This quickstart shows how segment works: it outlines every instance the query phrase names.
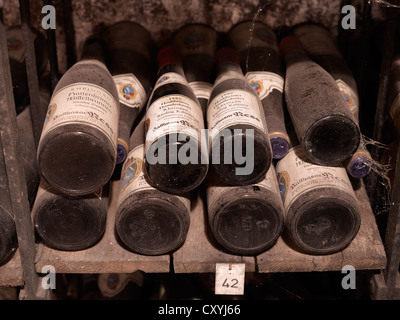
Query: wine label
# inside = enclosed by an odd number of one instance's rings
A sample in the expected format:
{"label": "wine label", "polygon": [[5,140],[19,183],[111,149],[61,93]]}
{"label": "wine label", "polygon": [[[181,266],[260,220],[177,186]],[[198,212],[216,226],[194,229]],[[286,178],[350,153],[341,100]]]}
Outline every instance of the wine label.
{"label": "wine label", "polygon": [[204,128],[203,115],[202,111],[198,103],[183,95],[177,94],[171,94],[162,97],[153,102],[148,109],[146,115],[146,149],[157,139],[165,135],[179,133],[185,134],[196,138],[201,141],[201,135]]}
{"label": "wine label", "polygon": [[209,99],[210,97],[213,86],[209,83],[205,82],[199,82],[190,82],[189,84],[192,89],[194,92],[197,98]]}
{"label": "wine label", "polygon": [[146,93],[142,85],[138,79],[131,73],[129,74],[124,74],[112,76],[117,89],[120,103],[133,108],[137,108],[141,111],[146,101]]}
{"label": "wine label", "polygon": [[284,78],[275,73],[271,72],[261,71],[256,72],[248,72],[245,77],[249,83],[254,89],[257,94],[261,100],[267,97],[274,89],[279,91],[283,93],[284,82]]}
{"label": "wine label", "polygon": [[[154,188],[150,185],[146,181],[143,169],[144,147],[143,143],[130,151],[122,167],[120,185],[120,190],[117,203],[117,207],[127,198],[134,193],[139,191],[148,190],[154,190]],[[184,203],[186,207],[190,210],[190,199],[186,196],[176,196]]]}
{"label": "wine label", "polygon": [[211,143],[214,137],[222,130],[230,126],[238,124],[247,124],[255,127],[265,132],[263,120],[260,112],[261,108],[261,102],[259,98],[250,92],[239,89],[232,89],[230,90],[226,90],[219,94],[210,101],[207,110],[207,127],[209,131],[209,136],[210,138],[209,143]]}
{"label": "wine label", "polygon": [[336,46],[332,34],[326,29],[320,26],[312,25],[305,25],[295,29],[294,34],[301,42],[303,46],[308,53],[313,56],[324,55],[333,55],[338,57],[342,57],[342,55]]}
{"label": "wine label", "polygon": [[193,26],[188,26],[178,32],[174,38],[174,42],[177,46],[182,56],[186,56],[192,54],[204,54],[209,56],[214,57],[216,49],[216,45],[217,41],[216,38],[217,34],[213,30],[208,27],[199,25],[191,25]]}
{"label": "wine label", "polygon": [[296,147],[291,149],[287,155],[277,163],[276,168],[279,186],[286,213],[291,206],[291,204],[303,194],[309,191],[325,187],[330,188],[335,188],[354,195],[353,189],[345,168],[343,167],[335,167],[321,166],[310,162],[301,146]]}
{"label": "wine label", "polygon": [[277,42],[275,34],[273,30],[267,26],[253,21],[255,22],[249,22],[238,25],[232,30],[229,36],[235,48],[240,52],[249,48],[250,47],[265,47],[270,48],[278,52]]}
{"label": "wine label", "polygon": [[119,108],[115,99],[107,90],[95,84],[79,82],[68,85],[57,91],[50,100],[41,136],[43,137],[51,131],[61,126],[68,124],[81,124],[91,126],[96,128],[103,132],[109,139],[116,151],[116,145],[118,132]]}
{"label": "wine label", "polygon": [[[223,186],[216,183],[216,180],[210,179],[207,185],[207,199],[208,209],[211,211],[216,206],[216,202],[220,199],[223,194],[230,191],[240,187]],[[279,188],[275,169],[272,164],[267,172],[264,179],[257,183],[250,186],[257,186],[275,193],[279,193]]]}
{"label": "wine label", "polygon": [[358,121],[359,115],[359,103],[358,94],[348,85],[343,81],[341,79],[337,79],[336,82],[339,88],[342,93],[345,100],[350,109],[350,110],[357,121]]}
{"label": "wine label", "polygon": [[188,83],[185,77],[177,73],[173,72],[169,72],[164,74],[157,80],[157,81],[153,90],[153,92],[158,88],[164,85],[171,83],[178,83],[186,85],[188,85]]}

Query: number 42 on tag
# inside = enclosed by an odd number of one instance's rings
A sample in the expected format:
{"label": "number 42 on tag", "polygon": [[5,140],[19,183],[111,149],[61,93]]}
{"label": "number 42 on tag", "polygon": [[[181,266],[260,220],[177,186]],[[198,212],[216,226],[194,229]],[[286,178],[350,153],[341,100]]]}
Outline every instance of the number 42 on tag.
{"label": "number 42 on tag", "polygon": [[215,294],[226,295],[244,295],[245,264],[243,263],[231,264],[227,263],[216,263],[215,290]]}

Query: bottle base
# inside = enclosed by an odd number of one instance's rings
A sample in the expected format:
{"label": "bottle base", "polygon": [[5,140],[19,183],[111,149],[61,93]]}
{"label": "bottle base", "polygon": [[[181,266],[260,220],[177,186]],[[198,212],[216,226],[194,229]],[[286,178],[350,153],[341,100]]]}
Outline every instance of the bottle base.
{"label": "bottle base", "polygon": [[101,200],[95,197],[92,198],[57,198],[49,199],[33,210],[35,229],[43,241],[50,247],[57,250],[70,251],[77,251],[89,248],[99,241],[105,230],[107,211],[107,207],[101,207],[92,204]]}
{"label": "bottle base", "polygon": [[278,211],[275,206],[269,205],[257,198],[242,198],[233,201],[222,209],[216,212],[212,220],[211,225],[212,232],[215,239],[223,248],[232,253],[243,255],[254,255],[259,254],[267,250],[275,244],[281,233],[283,228],[283,214]]}
{"label": "bottle base", "polygon": [[89,128],[88,131],[82,132],[79,127],[72,126],[56,129],[49,137],[45,137],[41,142],[39,147],[38,158],[39,169],[42,175],[49,184],[56,190],[66,195],[75,196],[87,195],[96,191],[107,183],[111,177],[116,164],[116,151],[107,140],[106,136],[99,132],[98,130]]}
{"label": "bottle base", "polygon": [[175,250],[183,243],[186,238],[190,222],[189,212],[185,212],[180,209],[178,205],[167,200],[146,196],[143,194],[140,198],[136,198],[129,201],[129,205],[124,205],[123,209],[117,212],[116,221],[116,228],[117,234],[123,245],[129,250],[140,254],[153,256],[167,254]]}

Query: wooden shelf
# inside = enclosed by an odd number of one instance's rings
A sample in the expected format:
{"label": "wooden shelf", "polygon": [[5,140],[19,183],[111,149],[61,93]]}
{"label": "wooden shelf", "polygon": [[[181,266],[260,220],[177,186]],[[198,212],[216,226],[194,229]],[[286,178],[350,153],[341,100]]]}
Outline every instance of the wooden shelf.
{"label": "wooden shelf", "polygon": [[0,267],[0,286],[10,286],[15,287],[24,285],[22,269],[20,255],[18,248],[11,259],[5,264]]}
{"label": "wooden shelf", "polygon": [[52,265],[55,269],[57,273],[130,273],[139,270],[150,273],[164,273],[170,271],[170,255],[156,256],[146,256],[135,254],[121,247],[117,241],[114,234],[114,226],[117,197],[119,190],[119,181],[113,181],[111,187],[111,194],[108,212],[106,230],[104,235],[100,241],[92,247],[84,250],[67,252],[52,249],[41,243],[39,245],[36,258],[36,269],[39,273],[44,265]]}
{"label": "wooden shelf", "polygon": [[234,255],[223,252],[213,245],[207,234],[206,214],[204,199],[199,192],[195,192],[192,201],[191,223],[185,243],[171,255],[155,256],[147,256],[135,254],[121,247],[114,236],[114,223],[119,181],[113,181],[111,187],[111,196],[106,231],[100,242],[91,248],[81,251],[69,252],[54,250],[41,243],[38,245],[36,268],[39,273],[44,265],[52,265],[58,273],[129,273],[139,270],[150,273],[168,273],[172,264],[175,273],[198,273],[215,272],[215,264],[220,262],[225,263],[246,263],[246,272],[291,272],[326,271],[341,270],[344,265],[351,265],[357,270],[384,269],[387,263],[385,252],[363,183],[355,192],[359,200],[361,211],[361,226],[358,234],[349,247],[338,253],[325,256],[315,256],[299,253],[288,247],[282,238],[268,251],[255,257]]}

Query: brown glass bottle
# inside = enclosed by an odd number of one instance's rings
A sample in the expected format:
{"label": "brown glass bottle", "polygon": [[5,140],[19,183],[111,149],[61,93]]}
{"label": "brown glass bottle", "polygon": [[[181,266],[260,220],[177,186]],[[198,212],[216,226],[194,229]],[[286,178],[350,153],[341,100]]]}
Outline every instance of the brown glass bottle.
{"label": "brown glass bottle", "polygon": [[[349,108],[357,122],[359,121],[359,101],[357,85],[352,73],[345,59],[339,50],[330,31],[321,25],[313,23],[304,23],[295,27],[293,33],[301,42],[304,48],[313,60],[325,69],[335,80]],[[371,170],[372,162],[372,158],[361,137],[359,147],[352,157],[346,160],[346,169],[351,176],[355,178],[362,178],[368,175]]]}
{"label": "brown glass bottle", "polygon": [[197,23],[193,23],[184,26],[177,30],[173,37],[174,46],[179,50],[182,58],[182,63],[185,75],[189,84],[192,88],[201,105],[204,116],[206,113],[207,105],[211,92],[213,83],[215,79],[215,61],[214,59],[217,47],[217,32],[209,25]]}
{"label": "brown glass bottle", "polygon": [[0,266],[4,264],[9,261],[18,246],[18,242],[12,206],[10,197],[9,186],[5,164],[5,161],[3,153],[3,146],[0,138],[0,186],[1,190],[0,195]]}
{"label": "brown glass bottle", "polygon": [[280,49],[284,56],[286,64],[285,87],[285,96],[290,116],[301,144],[310,160],[318,164],[331,166],[339,165],[354,154],[360,143],[360,132],[356,120],[349,109],[333,77],[318,64],[311,59],[302,46],[301,42],[295,36],[287,36],[280,43]]}
{"label": "brown glass bottle", "polygon": [[203,114],[199,102],[184,75],[179,54],[176,48],[169,46],[160,50],[157,58],[159,67],[158,78],[147,105],[145,127],[146,133],[144,169],[150,185],[160,190],[171,193],[182,194],[195,189],[204,180],[208,170],[208,153],[205,138]]}
{"label": "brown glass bottle", "polygon": [[115,168],[118,129],[119,111],[118,94],[112,76],[106,67],[104,58],[105,48],[103,40],[97,36],[91,36],[85,42],[81,60],[71,67],[62,77],[55,88],[49,105],[38,148],[38,163],[41,174],[50,185],[58,191],[67,195],[75,196],[93,193],[108,182]]}
{"label": "brown glass bottle", "polygon": [[190,221],[190,199],[188,194],[180,196],[161,191],[149,185],[147,181],[143,170],[144,168],[145,121],[143,118],[130,137],[130,151],[124,164],[122,169],[120,191],[118,198],[116,217],[115,224],[116,231],[123,244],[132,251],[146,255],[159,255],[166,254],[175,250],[183,243],[186,238]]}
{"label": "brown glass bottle", "polygon": [[277,182],[275,169],[272,164],[264,179],[260,183],[244,186],[228,186],[214,175],[207,179],[207,196],[208,218],[210,228],[215,239],[225,250],[232,253],[242,255],[253,255],[262,253],[272,247],[276,242],[282,231],[284,223],[284,211]]}
{"label": "brown glass bottle", "polygon": [[107,184],[95,193],[88,195],[71,197],[60,194],[56,191],[43,180],[42,180],[39,187],[32,210],[33,223],[36,231],[45,244],[54,249],[68,251],[76,251],[85,249],[90,247],[99,241],[105,230],[109,200],[108,196],[109,190],[109,185]]}
{"label": "brown glass bottle", "polygon": [[234,48],[224,47],[217,52],[216,59],[218,74],[210,98],[207,110],[207,123],[210,153],[210,162],[214,172],[226,183],[230,185],[246,185],[258,182],[264,178],[272,162],[272,153],[270,141],[268,137],[268,131],[260,99],[243,75],[240,65],[239,54]]}
{"label": "brown glass bottle", "polygon": [[301,146],[297,146],[289,150],[288,154],[276,164],[276,168],[281,195],[285,210],[285,228],[284,235],[288,243],[297,250],[309,254],[323,255],[335,253],[346,248],[357,234],[360,226],[360,219],[358,202],[344,166],[329,167],[312,163]]}
{"label": "brown glass bottle", "polygon": [[103,34],[109,52],[108,68],[112,75],[119,95],[120,113],[118,132],[117,157],[116,164],[123,163],[129,151],[129,140],[133,127],[134,123],[147,101],[148,95],[154,80],[152,54],[154,44],[150,34],[144,27],[137,23],[128,21],[120,21],[108,27]]}
{"label": "brown glass bottle", "polygon": [[259,96],[262,103],[269,134],[274,159],[280,159],[286,155],[290,147],[290,142],[286,131],[283,104],[283,92],[284,82],[281,57],[278,49],[276,36],[273,30],[267,25],[260,21],[243,21],[232,27],[228,34],[229,39],[235,49],[239,52],[240,56],[241,66],[246,78]]}

